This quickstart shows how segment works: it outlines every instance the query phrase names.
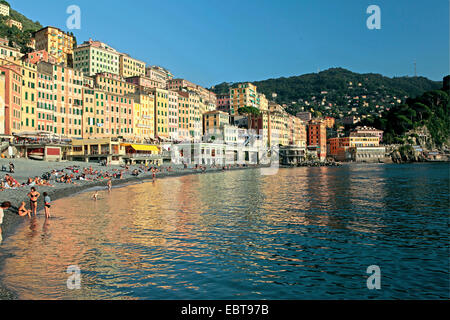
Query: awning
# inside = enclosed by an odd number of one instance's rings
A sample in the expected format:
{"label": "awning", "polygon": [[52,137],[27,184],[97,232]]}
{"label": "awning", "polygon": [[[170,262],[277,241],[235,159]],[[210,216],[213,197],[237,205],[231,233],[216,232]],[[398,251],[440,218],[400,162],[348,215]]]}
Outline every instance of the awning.
{"label": "awning", "polygon": [[143,145],[131,144],[131,146],[134,150],[139,151],[148,151],[159,152],[159,148],[157,146],[147,145]]}

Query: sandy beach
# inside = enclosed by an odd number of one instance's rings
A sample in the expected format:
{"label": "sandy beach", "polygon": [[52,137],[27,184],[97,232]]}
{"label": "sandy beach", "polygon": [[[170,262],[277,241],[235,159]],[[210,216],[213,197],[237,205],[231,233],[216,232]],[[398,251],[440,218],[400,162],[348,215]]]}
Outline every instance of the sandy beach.
{"label": "sandy beach", "polygon": [[[0,159],[0,170],[4,165],[7,171],[0,171],[0,178],[3,179],[7,173],[20,183],[25,183],[29,178],[40,177],[45,173],[54,170],[62,170],[69,174],[73,172],[67,168],[78,166],[82,169],[91,167],[93,171],[103,172],[108,171],[110,174],[124,169],[122,179],[112,179],[112,185],[115,186],[139,182],[152,179],[152,172],[141,173],[137,176],[132,176],[132,171],[141,167],[139,165],[129,166],[128,170],[120,166],[110,166],[106,167],[96,163],[72,162],[49,162],[20,159]],[[30,218],[18,216],[17,211],[22,201],[25,201],[27,209],[31,208],[27,195],[30,191],[31,186],[25,186],[15,189],[7,189],[0,192],[0,203],[4,201],[11,201],[12,207],[5,211],[2,227],[2,239],[5,239],[14,232],[19,225]],[[41,195],[38,202],[38,215],[43,215],[43,208],[44,206],[42,192],[47,192],[52,200],[55,200],[70,196],[94,187],[102,187],[107,188],[107,179],[90,181],[73,180],[76,184],[59,183],[55,181],[48,181],[54,186],[39,186],[35,188]],[[156,178],[173,177],[194,174],[201,174],[202,170],[190,166],[186,169],[182,166],[170,165],[171,170],[167,171],[168,165],[159,166],[160,172],[156,172]],[[10,299],[14,299],[15,295],[2,286],[0,282],[0,300]],[[223,168],[207,167],[205,172],[213,172],[222,171]],[[15,173],[9,173],[9,164],[11,161],[15,167]],[[233,167],[228,170],[236,170],[245,169],[249,167]],[[2,266],[3,261],[0,260],[0,271]],[[92,179],[95,176],[87,176]]]}

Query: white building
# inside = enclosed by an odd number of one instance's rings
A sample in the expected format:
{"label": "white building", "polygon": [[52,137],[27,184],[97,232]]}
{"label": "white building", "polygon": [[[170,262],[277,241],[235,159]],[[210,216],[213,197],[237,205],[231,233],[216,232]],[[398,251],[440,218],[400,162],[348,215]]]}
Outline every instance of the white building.
{"label": "white building", "polygon": [[0,4],[0,15],[7,16],[11,15],[10,14],[10,7],[4,4]]}

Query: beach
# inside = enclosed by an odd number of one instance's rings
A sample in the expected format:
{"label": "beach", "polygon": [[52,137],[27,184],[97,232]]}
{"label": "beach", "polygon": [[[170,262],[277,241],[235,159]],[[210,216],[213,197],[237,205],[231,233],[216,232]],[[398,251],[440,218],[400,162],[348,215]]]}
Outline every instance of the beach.
{"label": "beach", "polygon": [[[122,166],[117,165],[103,166],[97,163],[91,163],[67,161],[63,162],[48,162],[23,159],[0,159],[0,170],[4,165],[7,171],[0,171],[0,176],[2,180],[6,174],[10,175],[20,183],[25,183],[28,178],[40,177],[45,173],[54,170],[63,170],[70,175],[71,171],[67,169],[77,165],[80,169],[87,168],[92,168],[93,171],[103,172],[107,171],[111,173],[123,170],[123,175],[122,179],[111,178],[113,187],[116,186],[142,182],[152,180],[152,172],[140,173],[137,177],[131,174],[133,170],[140,168],[140,165],[130,165],[127,170]],[[22,201],[25,201],[27,209],[31,208],[27,195],[30,191],[31,186],[25,186],[15,189],[7,189],[0,192],[0,203],[6,201],[11,201],[12,207],[5,211],[2,227],[2,241],[14,232],[18,225],[29,219],[28,217],[21,217],[16,213]],[[49,181],[54,187],[46,186],[37,186],[36,189],[41,195],[38,201],[38,216],[43,214],[44,203],[43,200],[43,192],[47,192],[51,199],[54,200],[69,197],[92,188],[99,187],[106,189],[108,179],[90,181],[72,180],[77,184],[58,183],[54,181]],[[175,165],[170,164],[157,167],[161,170],[155,174],[158,180],[165,177],[174,177],[192,174],[202,174],[202,170],[189,166],[185,169],[182,165]],[[14,294],[3,287],[0,282],[0,299],[15,299]],[[212,172],[222,171],[222,167],[218,168],[214,167],[206,167],[205,173]],[[9,164],[11,161],[14,164],[15,170],[14,174],[9,172]],[[249,168],[236,166],[227,170],[237,170]],[[2,266],[2,262],[0,259],[0,270]],[[170,171],[166,170],[170,167]]]}

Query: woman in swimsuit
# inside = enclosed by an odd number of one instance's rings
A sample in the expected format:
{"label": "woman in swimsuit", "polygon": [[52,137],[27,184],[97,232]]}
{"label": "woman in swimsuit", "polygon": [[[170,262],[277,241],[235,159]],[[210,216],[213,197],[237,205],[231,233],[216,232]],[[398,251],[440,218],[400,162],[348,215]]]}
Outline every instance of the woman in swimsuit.
{"label": "woman in swimsuit", "polygon": [[40,195],[40,193],[36,191],[35,187],[32,187],[30,193],[28,193],[28,197],[30,198],[30,205],[31,209],[35,216],[37,215],[37,201]]}

